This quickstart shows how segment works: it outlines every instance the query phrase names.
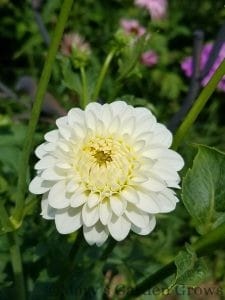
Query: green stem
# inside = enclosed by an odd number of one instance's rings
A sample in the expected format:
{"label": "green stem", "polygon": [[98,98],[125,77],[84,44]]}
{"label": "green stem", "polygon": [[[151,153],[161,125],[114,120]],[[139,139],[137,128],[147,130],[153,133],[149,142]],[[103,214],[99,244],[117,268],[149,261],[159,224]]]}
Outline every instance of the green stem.
{"label": "green stem", "polygon": [[101,261],[105,261],[113,250],[116,245],[117,245],[117,241],[113,240],[115,239],[110,238],[110,239],[100,258]]}
{"label": "green stem", "polygon": [[7,233],[7,234],[10,250],[11,260],[14,277],[15,299],[21,300],[25,300],[26,299],[25,286],[23,274],[22,260],[21,257],[20,249],[16,232]]}
{"label": "green stem", "polygon": [[[225,241],[225,223],[222,224],[201,238],[196,242],[192,246],[192,250],[196,251],[197,255],[201,256],[209,254],[223,246]],[[176,272],[176,267],[174,261],[173,261],[168,264],[160,269],[156,272],[145,279],[137,285],[126,295],[125,299],[131,299],[141,295],[148,290],[168,277]]]}
{"label": "green stem", "polygon": [[110,51],[106,58],[99,75],[96,85],[93,95],[93,101],[96,101],[98,99],[99,93],[103,84],[103,82],[109,67],[113,57],[114,57],[115,51],[115,49],[114,49]]}
{"label": "green stem", "polygon": [[84,109],[87,104],[87,82],[86,73],[84,67],[81,67],[80,70],[81,74],[82,86],[82,95],[81,99],[82,99],[81,103],[81,107]]}
{"label": "green stem", "polygon": [[74,243],[70,250],[68,257],[67,263],[65,263],[62,272],[59,277],[55,284],[55,291],[57,295],[57,299],[62,299],[62,294],[65,282],[67,282],[67,281],[72,274],[74,269],[78,252],[81,247],[83,240],[83,232],[81,228],[78,232]]}
{"label": "green stem", "polygon": [[182,141],[185,137],[187,132],[193,124],[211,96],[216,88],[220,80],[221,80],[225,73],[225,60],[223,60],[223,61],[215,72],[212,77],[208,83],[202,91],[187,115],[182,123],[178,129],[174,138],[174,139],[172,147],[175,151],[177,149]]}
{"label": "green stem", "polygon": [[26,178],[29,160],[30,155],[32,148],[33,138],[39,117],[44,97],[51,74],[52,69],[55,58],[62,36],[73,2],[73,0],[65,0],[62,5],[60,13],[54,34],[43,69],[37,90],[35,99],[31,114],[31,116],[28,127],[27,134],[25,139],[20,162],[19,174],[17,190],[17,195],[16,206],[11,220],[16,228],[19,227],[22,221],[25,199],[25,193],[27,188],[26,183]]}

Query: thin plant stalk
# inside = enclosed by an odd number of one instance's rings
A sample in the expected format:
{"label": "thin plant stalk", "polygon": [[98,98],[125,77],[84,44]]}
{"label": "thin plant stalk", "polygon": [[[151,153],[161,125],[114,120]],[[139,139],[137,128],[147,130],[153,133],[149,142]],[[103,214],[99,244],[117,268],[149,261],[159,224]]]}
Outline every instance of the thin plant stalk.
{"label": "thin plant stalk", "polygon": [[88,99],[87,98],[87,80],[86,73],[84,67],[81,67],[80,69],[82,84],[82,90],[81,103],[81,107],[84,109],[87,104]]}
{"label": "thin plant stalk", "polygon": [[23,273],[23,269],[21,255],[20,248],[18,242],[17,232],[15,231],[13,232],[7,233],[7,234],[9,245],[11,260],[12,267],[14,275],[14,293],[15,299],[21,300],[25,300],[26,298],[25,285]]}
{"label": "thin plant stalk", "polygon": [[27,132],[25,139],[20,162],[18,184],[17,189],[17,193],[16,206],[12,216],[11,217],[11,221],[16,229],[21,225],[23,215],[25,200],[25,194],[27,187],[26,181],[29,159],[32,150],[33,142],[33,138],[39,117],[43,101],[44,96],[46,92],[47,86],[50,79],[52,69],[53,65],[66,23],[74,0],[65,0],[62,5],[59,17],[57,23],[55,31],[52,39],[48,53],[41,76],[38,86],[36,95],[34,103],[32,110]]}
{"label": "thin plant stalk", "polygon": [[191,127],[206,104],[210,97],[212,95],[218,84],[224,75],[225,73],[225,60],[223,60],[223,61],[217,69],[208,83],[202,91],[192,107],[182,123],[178,129],[175,135],[172,147],[175,150],[179,147],[184,138],[185,138],[188,131]]}
{"label": "thin plant stalk", "polygon": [[105,261],[114,249],[117,244],[117,240],[116,242],[113,238],[110,238],[110,239],[100,258],[101,261]]}
{"label": "thin plant stalk", "polygon": [[107,72],[109,68],[111,62],[113,58],[115,53],[115,49],[114,49],[110,51],[106,58],[99,75],[93,95],[93,99],[94,101],[98,100],[99,94],[103,84],[103,82],[105,78]]}
{"label": "thin plant stalk", "polygon": [[68,259],[64,266],[64,267],[61,274],[60,274],[58,279],[55,284],[56,299],[59,300],[57,299],[61,300],[63,298],[62,295],[63,290],[65,283],[71,278],[69,277],[73,275],[74,267],[75,269],[76,259],[77,255],[83,244],[83,233],[82,229],[80,229],[77,234],[76,238],[72,246],[68,255]]}

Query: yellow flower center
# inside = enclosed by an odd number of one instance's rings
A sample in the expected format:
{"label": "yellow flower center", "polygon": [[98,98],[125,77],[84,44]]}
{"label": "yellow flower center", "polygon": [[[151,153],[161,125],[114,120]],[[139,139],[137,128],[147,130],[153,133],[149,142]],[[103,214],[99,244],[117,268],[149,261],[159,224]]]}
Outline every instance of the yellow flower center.
{"label": "yellow flower center", "polygon": [[102,165],[107,163],[105,162],[109,162],[112,161],[111,155],[111,151],[105,151],[107,152],[100,150],[96,150],[94,155],[93,155],[96,159],[97,163],[101,166]]}
{"label": "yellow flower center", "polygon": [[120,192],[125,186],[129,185],[129,181],[134,175],[134,171],[138,164],[137,160],[137,156],[133,148],[127,142],[120,138],[117,138],[110,136],[93,136],[84,142],[76,156],[75,168],[80,177],[81,182],[87,192],[99,193],[102,197],[102,199],[116,193]]}

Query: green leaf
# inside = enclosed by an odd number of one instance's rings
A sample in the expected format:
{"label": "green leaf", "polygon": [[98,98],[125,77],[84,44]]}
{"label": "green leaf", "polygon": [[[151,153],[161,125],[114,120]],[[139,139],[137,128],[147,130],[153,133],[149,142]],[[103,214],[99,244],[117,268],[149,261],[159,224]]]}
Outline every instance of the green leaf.
{"label": "green leaf", "polygon": [[187,248],[186,252],[181,250],[175,259],[175,264],[177,268],[176,278],[175,281],[174,286],[177,285],[184,285],[195,286],[200,283],[207,278],[208,274],[208,270],[207,266],[203,258],[198,259],[196,255],[191,249]]}
{"label": "green leaf", "polygon": [[0,159],[1,162],[5,165],[7,165],[11,167],[16,171],[18,171],[18,157],[20,157],[20,149],[19,149],[16,147],[1,146]]}
{"label": "green leaf", "polygon": [[225,154],[217,149],[200,145],[198,147],[198,152],[194,160],[192,168],[187,173],[183,181],[182,196],[183,201],[186,208],[196,224],[200,233],[203,233],[209,230],[216,217],[215,218],[216,211],[221,212],[225,211],[225,187],[224,183],[225,177]]}
{"label": "green leaf", "polygon": [[66,87],[73,91],[74,91],[80,96],[82,93],[82,86],[81,81],[79,75],[75,73],[72,69],[70,62],[68,59],[64,59],[63,58],[61,66],[62,64],[63,81]]}

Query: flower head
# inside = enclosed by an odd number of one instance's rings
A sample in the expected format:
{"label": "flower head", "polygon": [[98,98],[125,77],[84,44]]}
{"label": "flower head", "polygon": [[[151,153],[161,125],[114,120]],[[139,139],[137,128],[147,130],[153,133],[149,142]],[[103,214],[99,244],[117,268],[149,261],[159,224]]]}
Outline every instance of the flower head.
{"label": "flower head", "polygon": [[142,64],[147,65],[145,66],[151,67],[157,64],[158,60],[158,56],[154,51],[150,50],[145,52],[144,52],[141,57],[141,60]]}
{"label": "flower head", "polygon": [[65,56],[66,56],[70,57],[74,66],[74,67],[79,68],[86,65],[90,57],[91,52],[90,45],[86,42],[84,40],[79,34],[75,33],[68,33],[63,36],[63,39],[61,45],[61,53]]}
{"label": "flower head", "polygon": [[[201,83],[204,86],[208,83],[211,78],[216,70],[225,58],[225,43],[224,43],[219,53],[217,58],[208,74],[203,79]],[[207,43],[203,48],[201,53],[200,62],[200,70],[203,70],[208,59],[210,55],[213,45],[212,43]],[[193,72],[193,61],[192,57],[186,57],[181,63],[181,67],[187,77],[191,77]],[[224,76],[218,85],[218,89],[221,90],[225,91],[225,76]]]}
{"label": "flower head", "polygon": [[139,37],[145,34],[146,30],[143,26],[141,26],[137,20],[133,19],[122,19],[120,23],[121,27],[123,28],[125,32],[129,34],[133,34],[135,36]]}
{"label": "flower head", "polygon": [[153,20],[160,20],[165,18],[167,13],[167,9],[168,3],[167,5],[167,0],[135,0],[135,4],[138,6],[146,8],[149,12]]}
{"label": "flower head", "polygon": [[183,159],[175,151],[168,149],[172,141],[172,134],[161,124],[157,123],[156,119],[147,108],[135,108],[122,101],[116,101],[110,104],[101,105],[97,103],[90,103],[83,112],[80,108],[72,108],[65,117],[59,118],[56,122],[58,129],[48,132],[45,136],[46,141],[36,149],[36,155],[40,159],[35,166],[38,175],[30,182],[29,189],[33,194],[43,194],[41,205],[43,219],[54,219],[58,231],[63,234],[71,233],[83,226],[83,233],[86,240],[90,245],[95,244],[102,245],[110,234],[117,242],[125,239],[130,230],[141,235],[148,235],[155,227],[155,214],[168,212],[174,210],[178,200],[172,188],[177,188],[180,180],[177,171],[183,167]]}
{"label": "flower head", "polygon": [[90,52],[90,47],[88,43],[84,41],[83,37],[76,33],[68,33],[64,35],[63,38],[61,45],[61,52],[66,56],[70,56],[72,53],[73,48],[76,48],[80,50],[78,51],[85,52]]}

